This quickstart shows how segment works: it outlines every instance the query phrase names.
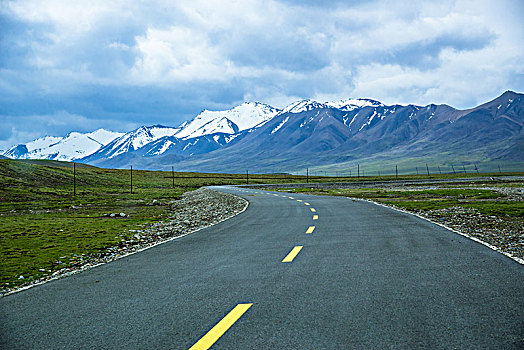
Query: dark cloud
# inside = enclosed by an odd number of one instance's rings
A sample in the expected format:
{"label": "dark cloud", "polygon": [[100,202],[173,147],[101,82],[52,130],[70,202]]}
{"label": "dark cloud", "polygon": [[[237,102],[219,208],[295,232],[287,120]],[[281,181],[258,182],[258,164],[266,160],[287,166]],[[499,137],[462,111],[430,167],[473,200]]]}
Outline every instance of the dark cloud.
{"label": "dark cloud", "polygon": [[439,55],[444,49],[453,49],[457,51],[470,51],[479,50],[488,46],[496,37],[494,33],[485,32],[473,37],[463,36],[461,33],[447,34],[431,39],[399,46],[384,52],[374,52],[355,58],[355,62],[372,62],[386,64],[397,64],[402,66],[418,68],[423,71],[433,69],[439,66],[441,63]]}

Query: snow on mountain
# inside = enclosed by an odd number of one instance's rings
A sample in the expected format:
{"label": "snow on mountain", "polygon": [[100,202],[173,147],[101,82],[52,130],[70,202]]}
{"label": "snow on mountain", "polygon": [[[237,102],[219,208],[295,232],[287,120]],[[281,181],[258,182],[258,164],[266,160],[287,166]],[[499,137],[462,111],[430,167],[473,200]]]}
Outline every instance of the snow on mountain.
{"label": "snow on mountain", "polygon": [[375,100],[369,99],[363,99],[360,98],[356,99],[352,99],[342,100],[334,102],[326,102],[325,104],[331,107],[339,109],[345,111],[349,111],[360,108],[367,107],[374,107],[385,106],[380,102]]}
{"label": "snow on mountain", "polygon": [[173,128],[160,125],[156,125],[152,126],[143,126],[120,136],[89,156],[94,159],[104,158],[111,159],[123,153],[136,150],[151,142],[167,136],[172,136],[181,130],[178,128]]}
{"label": "snow on mountain", "polygon": [[102,129],[99,129],[93,132],[84,134],[77,132],[72,132],[64,137],[59,137],[49,136],[37,139],[24,145],[17,145],[4,152],[5,156],[16,159],[47,159],[54,160],[69,161],[85,157],[95,152],[100,148],[119,136],[123,135],[123,133],[113,132]]}
{"label": "snow on mountain", "polygon": [[327,108],[331,107],[327,104],[320,103],[313,100],[307,99],[303,100],[297,101],[289,105],[282,110],[280,114],[289,113],[299,113],[315,109],[323,108]]}
{"label": "snow on mountain", "polygon": [[[194,131],[190,135],[183,137],[184,139],[196,137],[210,134],[221,133],[234,134],[239,131],[239,127],[233,122],[226,117],[221,118],[213,119]],[[185,129],[180,134],[184,134]],[[180,137],[178,133],[176,136]]]}
{"label": "snow on mountain", "polygon": [[280,111],[268,105],[255,102],[247,102],[228,110],[220,111],[214,111],[204,110],[192,120],[188,122],[184,122],[180,127],[181,131],[174,135],[178,138],[191,138],[209,134],[220,133],[226,133],[231,134],[258,126],[272,119]]}
{"label": "snow on mountain", "polygon": [[307,99],[294,102],[283,109],[280,114],[289,113],[299,113],[315,109],[334,108],[339,109],[345,111],[350,111],[361,108],[366,107],[377,107],[384,106],[381,102],[370,99],[363,99],[360,98],[356,99],[349,99],[332,102],[319,103],[319,102],[313,100]]}
{"label": "snow on mountain", "polygon": [[63,137],[46,136],[46,137],[39,138],[26,144],[27,150],[30,152],[46,148],[52,145],[57,143],[63,139]]}
{"label": "snow on mountain", "polygon": [[101,144],[102,145],[106,145],[110,142],[116,138],[121,136],[125,134],[121,132],[114,132],[103,129],[99,129],[90,133],[86,134],[89,138]]}

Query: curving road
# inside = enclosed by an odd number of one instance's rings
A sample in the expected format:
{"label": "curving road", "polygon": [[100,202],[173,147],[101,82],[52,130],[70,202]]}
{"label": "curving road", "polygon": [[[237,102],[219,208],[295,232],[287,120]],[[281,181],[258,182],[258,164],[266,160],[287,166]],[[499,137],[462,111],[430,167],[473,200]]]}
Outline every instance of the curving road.
{"label": "curving road", "polygon": [[187,349],[192,348],[237,349],[456,348],[524,348],[524,266],[484,246],[416,217],[362,201],[323,196],[288,195],[241,188],[221,187],[221,191],[237,194],[249,200],[251,205],[245,212],[220,224],[170,242],[65,279],[55,281],[0,299],[0,349],[27,349],[94,348]]}

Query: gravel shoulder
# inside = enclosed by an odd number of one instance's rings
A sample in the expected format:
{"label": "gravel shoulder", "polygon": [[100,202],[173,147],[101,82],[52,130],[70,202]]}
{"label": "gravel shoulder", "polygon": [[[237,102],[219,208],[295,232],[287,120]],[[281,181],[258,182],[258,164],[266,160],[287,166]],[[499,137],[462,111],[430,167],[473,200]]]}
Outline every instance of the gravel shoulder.
{"label": "gravel shoulder", "polygon": [[103,252],[88,256],[84,256],[82,260],[72,266],[56,271],[51,275],[21,286],[0,291],[0,296],[6,295],[33,287],[37,285],[78,273],[83,271],[141,251],[182,236],[186,235],[228,219],[244,211],[248,205],[248,201],[240,197],[206,188],[201,188],[195,191],[185,193],[182,198],[168,202],[166,220],[158,223],[150,224],[140,229],[134,231],[134,235],[126,240],[121,241],[117,246],[109,247]]}

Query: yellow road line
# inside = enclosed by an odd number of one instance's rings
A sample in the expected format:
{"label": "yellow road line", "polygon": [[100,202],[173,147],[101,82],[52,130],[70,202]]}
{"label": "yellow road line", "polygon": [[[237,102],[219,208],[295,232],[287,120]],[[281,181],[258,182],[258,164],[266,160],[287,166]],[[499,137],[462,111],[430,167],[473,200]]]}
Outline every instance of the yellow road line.
{"label": "yellow road line", "polygon": [[310,205],[310,203],[306,202],[303,203],[308,206]]}
{"label": "yellow road line", "polygon": [[296,257],[303,247],[304,246],[295,246],[291,251],[291,252],[281,261],[285,263],[289,262],[292,262],[295,257]]}
{"label": "yellow road line", "polygon": [[287,197],[290,199],[295,199],[292,197]]}
{"label": "yellow road line", "polygon": [[302,200],[297,200],[298,202],[302,202]]}
{"label": "yellow road line", "polygon": [[313,215],[313,220],[318,220],[318,215]]}
{"label": "yellow road line", "polygon": [[311,212],[316,212],[316,209],[314,208],[310,208]]}
{"label": "yellow road line", "polygon": [[306,232],[306,234],[310,234],[313,233],[314,229],[315,231],[315,226],[309,226],[309,227]]}
{"label": "yellow road line", "polygon": [[254,304],[250,303],[244,304],[239,304],[233,309],[219,322],[207,333],[196,343],[188,350],[203,350],[208,349],[231,327],[250,307]]}

